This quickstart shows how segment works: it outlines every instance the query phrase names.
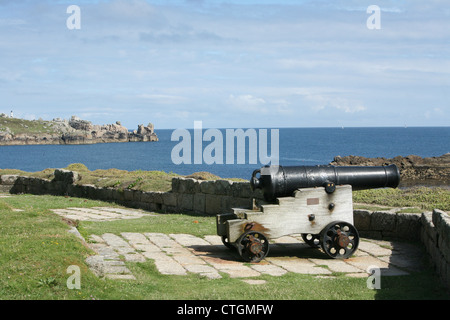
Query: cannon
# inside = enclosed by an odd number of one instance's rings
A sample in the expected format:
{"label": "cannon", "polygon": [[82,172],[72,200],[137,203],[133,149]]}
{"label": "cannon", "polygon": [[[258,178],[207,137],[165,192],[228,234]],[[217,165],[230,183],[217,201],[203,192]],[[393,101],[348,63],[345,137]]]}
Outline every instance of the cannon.
{"label": "cannon", "polygon": [[242,259],[247,262],[258,262],[265,258],[269,251],[269,243],[271,239],[275,239],[286,235],[301,234],[303,239],[309,246],[322,249],[329,257],[336,259],[345,259],[349,257],[357,250],[359,243],[359,234],[353,223],[353,213],[352,190],[358,190],[378,188],[396,188],[400,182],[400,172],[396,165],[380,166],[341,166],[322,165],[318,166],[266,166],[254,171],[250,180],[250,184],[253,190],[261,189],[264,200],[254,201],[253,209],[243,208],[233,208],[232,212],[217,215],[217,233],[226,247],[236,249]]}

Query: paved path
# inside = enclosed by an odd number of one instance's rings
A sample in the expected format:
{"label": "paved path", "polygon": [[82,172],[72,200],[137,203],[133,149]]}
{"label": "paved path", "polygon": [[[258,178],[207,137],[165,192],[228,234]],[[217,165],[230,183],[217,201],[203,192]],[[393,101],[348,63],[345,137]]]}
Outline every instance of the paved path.
{"label": "paved path", "polygon": [[[87,258],[86,262],[99,277],[133,280],[134,276],[124,262],[138,262],[153,261],[160,273],[167,275],[186,275],[193,273],[211,279],[220,279],[224,273],[233,278],[241,278],[252,283],[261,283],[256,277],[263,275],[281,276],[289,272],[314,275],[320,277],[332,277],[334,272],[343,273],[350,277],[368,277],[368,267],[375,266],[381,269],[381,276],[406,275],[413,271],[421,271],[423,254],[422,248],[406,243],[361,239],[358,249],[352,258],[341,260],[331,259],[320,249],[311,247],[303,242],[300,235],[287,236],[271,241],[268,257],[256,264],[244,263],[236,252],[224,246],[219,236],[211,235],[200,238],[187,234],[136,233],[125,232],[118,235],[107,233],[100,235],[92,235],[88,242],[91,247],[97,254]],[[149,214],[140,210],[97,207],[88,209],[84,208],[72,208],[52,210],[56,213],[66,218],[83,221],[108,221],[122,219],[135,219]]]}
{"label": "paved path", "polygon": [[236,252],[225,247],[218,236],[212,235],[201,238],[186,234],[136,233],[122,233],[118,235],[107,233],[100,236],[92,235],[90,246],[98,253],[86,260],[97,275],[118,279],[134,279],[132,273],[125,267],[125,262],[144,262],[152,259],[160,273],[168,275],[185,275],[193,273],[212,279],[218,279],[222,277],[221,273],[227,274],[233,278],[253,278],[265,274],[276,276],[280,276],[290,272],[327,277],[333,276],[333,272],[343,273],[351,277],[368,277],[367,269],[371,266],[380,267],[382,276],[405,275],[422,268],[422,260],[423,254],[420,248],[410,244],[362,239],[354,257],[344,260],[331,259],[320,249],[311,248],[301,240],[300,236],[288,236],[277,239],[271,244],[268,256],[259,263],[251,264],[242,262]]}

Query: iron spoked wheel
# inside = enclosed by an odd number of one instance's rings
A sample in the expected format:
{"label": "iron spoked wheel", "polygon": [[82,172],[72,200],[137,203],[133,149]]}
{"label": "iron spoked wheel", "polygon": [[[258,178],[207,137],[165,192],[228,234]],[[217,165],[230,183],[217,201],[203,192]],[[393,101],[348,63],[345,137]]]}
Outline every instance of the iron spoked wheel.
{"label": "iron spoked wheel", "polygon": [[235,248],[229,241],[227,236],[222,236],[221,239],[222,239],[222,243],[228,248],[231,249],[235,249]]}
{"label": "iron spoked wheel", "polygon": [[249,231],[241,235],[241,236],[236,243],[238,251],[242,259],[247,262],[251,262],[255,263],[259,262],[266,257],[269,251],[269,242],[267,238],[261,233],[256,231]]}
{"label": "iron spoked wheel", "polygon": [[321,246],[325,253],[331,257],[337,259],[345,259],[349,257],[356,251],[359,244],[359,235],[356,229],[352,224],[346,222],[338,221],[329,224],[322,230],[321,235]]}
{"label": "iron spoked wheel", "polygon": [[320,245],[320,235],[318,234],[301,234],[302,238],[306,244],[313,248],[318,248]]}

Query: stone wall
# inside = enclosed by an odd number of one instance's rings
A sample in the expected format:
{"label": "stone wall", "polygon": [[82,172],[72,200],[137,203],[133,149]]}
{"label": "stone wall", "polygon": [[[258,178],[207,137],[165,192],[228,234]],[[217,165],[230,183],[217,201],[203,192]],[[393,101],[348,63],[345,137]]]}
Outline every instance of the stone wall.
{"label": "stone wall", "polygon": [[260,190],[254,191],[251,188],[249,183],[245,182],[235,182],[227,180],[199,180],[187,178],[174,178],[172,181],[172,193],[176,194],[178,207],[179,209],[212,215],[223,213],[230,212],[231,208],[252,208],[253,204],[253,199],[264,199]]}
{"label": "stone wall", "polygon": [[436,209],[431,213],[423,213],[421,218],[422,222],[421,234],[421,240],[425,247],[435,268],[441,279],[450,288],[450,217],[447,213],[437,209]]}
{"label": "stone wall", "polygon": [[416,241],[420,241],[420,231],[422,226],[421,221],[421,217],[419,214],[405,213],[398,212],[402,208],[399,208],[388,211],[375,211],[354,209],[354,224],[361,236],[376,239],[396,239],[394,238]]}
{"label": "stone wall", "polygon": [[234,207],[243,208],[252,208],[254,199],[264,199],[260,190],[252,191],[248,182],[234,182],[226,180],[217,180],[205,181],[187,178],[173,178],[172,183],[172,190],[168,192],[146,192],[130,189],[99,188],[93,185],[81,185],[76,183],[79,179],[78,173],[66,170],[57,169],[53,180],[11,175],[1,175],[0,192],[40,194],[80,197],[118,203],[130,207],[162,212],[182,212],[212,215],[228,212]]}
{"label": "stone wall", "polygon": [[[172,183],[172,190],[168,192],[146,192],[129,189],[121,190],[110,188],[100,188],[93,185],[83,185],[77,184],[79,177],[76,172],[58,169],[53,180],[11,175],[0,175],[0,192],[38,194],[46,194],[86,198],[119,203],[125,206],[160,212],[171,212],[196,213],[214,216],[221,213],[231,212],[231,208],[253,208],[254,202],[263,201],[263,196],[260,190],[252,191],[248,182],[236,182],[224,180],[205,181],[187,178],[173,178]],[[421,215],[417,214],[402,213],[394,210],[386,211],[354,210],[354,224],[361,236],[378,239],[401,239],[409,241],[421,241],[424,245],[437,272],[445,283],[450,287],[450,216],[444,212],[436,209],[432,212],[426,212]]]}

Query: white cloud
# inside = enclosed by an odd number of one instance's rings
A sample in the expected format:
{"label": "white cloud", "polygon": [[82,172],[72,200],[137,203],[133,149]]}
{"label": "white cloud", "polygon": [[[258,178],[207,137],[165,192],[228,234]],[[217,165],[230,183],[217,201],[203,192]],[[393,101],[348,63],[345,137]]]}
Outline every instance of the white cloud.
{"label": "white cloud", "polygon": [[426,111],[424,114],[424,115],[426,119],[430,119],[439,117],[443,117],[445,114],[444,110],[441,109],[436,107]]}
{"label": "white cloud", "polygon": [[236,96],[231,93],[228,99],[228,103],[232,106],[234,110],[238,110],[245,113],[267,113],[268,110],[265,107],[266,101],[262,98],[256,97],[250,94],[240,95]]}
{"label": "white cloud", "polygon": [[305,96],[305,98],[311,109],[315,111],[319,111],[327,109],[335,109],[343,112],[352,114],[353,113],[363,112],[367,109],[361,102],[337,96],[332,95],[310,94]]}
{"label": "white cloud", "polygon": [[278,115],[292,115],[294,112],[291,102],[290,102],[286,99],[277,99],[272,101],[273,105],[274,103],[274,109]]}

